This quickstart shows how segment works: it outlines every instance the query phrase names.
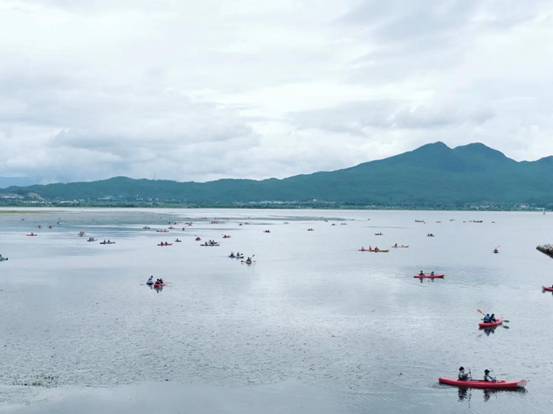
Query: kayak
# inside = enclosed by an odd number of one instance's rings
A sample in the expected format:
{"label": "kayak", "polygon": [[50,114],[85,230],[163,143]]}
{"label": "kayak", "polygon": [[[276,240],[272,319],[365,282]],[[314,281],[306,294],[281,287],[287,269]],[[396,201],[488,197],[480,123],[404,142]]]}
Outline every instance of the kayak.
{"label": "kayak", "polygon": [[382,249],[377,249],[379,250],[371,249],[366,249],[362,248],[357,251],[364,252],[381,253],[388,253],[389,251],[390,250]]}
{"label": "kayak", "polygon": [[426,274],[422,275],[418,275],[414,276],[414,278],[425,279],[444,279],[445,275],[444,274],[436,275],[429,275]]}
{"label": "kayak", "polygon": [[500,381],[494,382],[479,380],[472,380],[462,381],[454,379],[443,378],[439,378],[439,383],[445,385],[456,386],[462,388],[492,389],[501,390],[514,390],[524,388],[527,384],[527,380],[515,381]]}
{"label": "kayak", "polygon": [[479,323],[479,328],[482,329],[494,328],[503,324],[503,320],[499,319],[498,319],[494,322],[485,323],[483,322]]}
{"label": "kayak", "polygon": [[157,246],[162,247],[166,247],[174,245],[171,243],[167,243],[165,244],[157,244]]}
{"label": "kayak", "polygon": [[553,287],[545,287],[544,285],[543,290],[543,291],[552,292],[553,292]]}
{"label": "kayak", "polygon": [[164,287],[165,285],[165,283],[162,284],[156,283],[153,285],[154,289],[160,289]]}

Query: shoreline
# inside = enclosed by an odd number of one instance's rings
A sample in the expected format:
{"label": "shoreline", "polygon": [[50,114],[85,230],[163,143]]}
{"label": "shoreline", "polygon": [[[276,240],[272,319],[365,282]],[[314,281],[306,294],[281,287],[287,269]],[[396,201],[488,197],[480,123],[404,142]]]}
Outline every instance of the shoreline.
{"label": "shoreline", "polygon": [[73,205],[53,204],[51,205],[0,205],[0,213],[13,213],[27,210],[32,211],[50,210],[54,209],[67,210],[91,209],[146,210],[162,209],[175,210],[181,209],[192,210],[292,210],[351,211],[383,211],[444,212],[516,212],[539,213],[545,214],[553,211],[542,208],[433,208],[425,206],[416,207],[382,206],[334,206],[330,207],[316,206],[302,206],[282,205],[274,206],[252,205],[247,206],[207,205],[196,206],[184,205],[168,205],[164,204],[156,205]]}

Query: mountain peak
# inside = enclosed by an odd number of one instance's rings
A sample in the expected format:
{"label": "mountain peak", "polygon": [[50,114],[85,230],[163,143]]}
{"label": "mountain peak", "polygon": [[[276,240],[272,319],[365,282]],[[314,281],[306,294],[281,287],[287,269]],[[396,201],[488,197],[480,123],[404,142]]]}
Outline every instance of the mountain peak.
{"label": "mountain peak", "polygon": [[460,146],[454,147],[453,151],[466,154],[483,156],[490,159],[502,159],[500,160],[509,159],[502,152],[494,149],[484,144],[479,142],[475,142]]}
{"label": "mountain peak", "polygon": [[451,148],[443,142],[441,141],[435,141],[437,142],[430,143],[423,145],[412,151],[413,152],[421,151],[434,150],[442,151],[445,150],[450,150]]}

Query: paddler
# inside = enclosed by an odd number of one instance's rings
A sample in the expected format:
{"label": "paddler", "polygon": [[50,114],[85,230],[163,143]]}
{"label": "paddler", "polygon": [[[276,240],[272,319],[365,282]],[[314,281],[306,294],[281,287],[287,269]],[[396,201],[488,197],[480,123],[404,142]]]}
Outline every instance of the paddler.
{"label": "paddler", "polygon": [[464,368],[462,365],[459,369],[458,378],[459,381],[467,381],[471,379],[470,374],[466,373]]}
{"label": "paddler", "polygon": [[486,369],[484,372],[484,381],[489,382],[496,382],[496,378],[491,376],[490,374],[490,370]]}

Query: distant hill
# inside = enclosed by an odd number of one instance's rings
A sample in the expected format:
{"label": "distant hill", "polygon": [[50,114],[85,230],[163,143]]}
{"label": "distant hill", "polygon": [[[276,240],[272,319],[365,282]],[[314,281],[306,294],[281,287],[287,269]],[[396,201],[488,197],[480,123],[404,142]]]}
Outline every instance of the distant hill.
{"label": "distant hill", "polygon": [[504,209],[532,207],[553,208],[553,156],[530,162],[518,162],[491,148],[479,143],[451,148],[438,141],[415,150],[381,160],[368,162],[347,169],[294,176],[283,179],[251,180],[239,179],[223,179],[204,183],[138,179],[118,177],[100,181],[13,187],[0,190],[0,204],[38,205],[147,206],[151,205],[182,206],[237,206],[346,207],[421,208],[479,208]]}

